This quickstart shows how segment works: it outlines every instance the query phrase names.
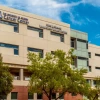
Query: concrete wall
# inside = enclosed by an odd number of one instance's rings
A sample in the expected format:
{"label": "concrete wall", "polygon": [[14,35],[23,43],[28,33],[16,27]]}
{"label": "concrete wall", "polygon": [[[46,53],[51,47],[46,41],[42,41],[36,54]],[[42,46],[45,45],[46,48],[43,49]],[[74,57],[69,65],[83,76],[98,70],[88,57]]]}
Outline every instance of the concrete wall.
{"label": "concrete wall", "polygon": [[89,44],[88,47],[89,45],[88,52],[92,53],[91,54],[91,58],[89,58],[89,66],[91,66],[91,73],[90,71],[87,75],[87,77],[92,78],[99,76],[100,76],[100,69],[95,69],[95,67],[100,67],[100,56],[95,56],[95,54],[100,54],[100,46],[92,45],[94,44]]}

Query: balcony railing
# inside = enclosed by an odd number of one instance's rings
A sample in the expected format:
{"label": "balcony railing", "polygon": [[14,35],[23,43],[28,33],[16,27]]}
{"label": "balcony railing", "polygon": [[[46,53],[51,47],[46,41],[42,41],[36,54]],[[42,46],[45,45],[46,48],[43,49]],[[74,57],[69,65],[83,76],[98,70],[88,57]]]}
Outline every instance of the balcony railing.
{"label": "balcony railing", "polygon": [[14,80],[20,80],[20,77],[18,76],[14,76]]}
{"label": "balcony railing", "polygon": [[24,76],[24,80],[29,81],[30,79],[30,77],[26,76]]}

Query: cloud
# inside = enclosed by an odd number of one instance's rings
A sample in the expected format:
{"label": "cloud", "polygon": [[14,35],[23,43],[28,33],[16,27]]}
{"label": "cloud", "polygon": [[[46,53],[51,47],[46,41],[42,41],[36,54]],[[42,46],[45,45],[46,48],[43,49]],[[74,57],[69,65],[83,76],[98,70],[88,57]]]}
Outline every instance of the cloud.
{"label": "cloud", "polygon": [[88,19],[90,18],[84,18],[90,23],[98,24],[98,22],[94,20]]}
{"label": "cloud", "polygon": [[72,13],[72,8],[80,4],[82,2],[78,1],[80,2],[70,2],[72,3],[65,2],[63,3],[57,0],[3,0],[1,1],[0,2],[1,4],[11,7],[24,10],[32,13],[47,17],[58,20],[61,20],[60,15],[63,11],[69,14],[70,18],[70,19],[73,23],[77,23],[78,24],[77,20],[76,22],[75,19]]}
{"label": "cloud", "polygon": [[89,4],[96,7],[100,7],[100,0],[82,0],[82,3],[85,4]]}
{"label": "cloud", "polygon": [[[99,7],[100,3],[100,0],[81,0],[76,2],[72,2],[68,3],[67,1],[65,2],[61,2],[61,0],[0,0],[0,4],[5,5],[10,7],[19,9],[23,10],[36,14],[50,18],[61,21],[62,20],[61,17],[60,18],[62,12],[66,12],[69,16],[69,20],[74,24],[78,24],[79,25],[84,24],[85,21],[80,16],[76,16],[78,15],[76,11],[75,13],[74,7],[75,7],[81,4],[85,4],[98,5]],[[96,23],[93,19],[92,22]]]}
{"label": "cloud", "polygon": [[94,37],[96,38],[100,38],[100,34],[98,34]]}

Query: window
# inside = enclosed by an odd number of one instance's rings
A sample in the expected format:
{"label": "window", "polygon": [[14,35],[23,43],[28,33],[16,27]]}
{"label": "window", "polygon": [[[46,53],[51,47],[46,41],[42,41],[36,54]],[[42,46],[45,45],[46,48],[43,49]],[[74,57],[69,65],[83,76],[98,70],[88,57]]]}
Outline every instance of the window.
{"label": "window", "polygon": [[93,85],[96,85],[96,80],[93,80]]}
{"label": "window", "polygon": [[87,50],[88,48],[88,41],[86,44]]}
{"label": "window", "polygon": [[99,69],[100,71],[100,67],[95,67],[95,69]]}
{"label": "window", "polygon": [[6,21],[0,20],[0,23],[12,26],[14,27],[14,32],[19,32],[19,25],[16,23]]}
{"label": "window", "polygon": [[89,60],[87,58],[87,66],[89,66]]}
{"label": "window", "polygon": [[87,81],[85,82],[90,83],[90,80],[88,79],[85,80]]}
{"label": "window", "polygon": [[17,94],[19,93],[15,92],[11,92],[11,99],[17,99]]}
{"label": "window", "polygon": [[77,49],[81,49],[80,48],[84,49],[88,49],[87,46],[87,41],[79,39],[77,39]]}
{"label": "window", "polygon": [[52,99],[55,99],[56,97],[56,93],[52,93]]}
{"label": "window", "polygon": [[78,69],[79,68],[84,68],[82,67],[86,68],[88,64],[87,65],[88,59],[83,57],[78,57],[77,62]]}
{"label": "window", "polygon": [[91,52],[88,52],[88,55],[90,59],[91,57]]}
{"label": "window", "polygon": [[14,50],[14,55],[18,55],[19,53],[19,46],[10,44],[2,43],[0,43],[0,47],[13,48]]}
{"label": "window", "polygon": [[42,99],[42,93],[37,93],[37,99]]}
{"label": "window", "polygon": [[71,38],[71,47],[76,48],[76,40],[73,38]]}
{"label": "window", "polygon": [[91,79],[86,79],[86,82],[91,85],[92,83]]}
{"label": "window", "polygon": [[56,51],[51,51],[51,54],[54,54],[55,52]]}
{"label": "window", "polygon": [[33,94],[28,93],[28,99],[33,99]]}
{"label": "window", "polygon": [[64,34],[54,33],[56,32],[51,32],[51,35],[54,35],[60,37],[60,42],[64,42]]}
{"label": "window", "polygon": [[41,32],[39,32],[39,37],[43,38],[43,33]]}
{"label": "window", "polygon": [[100,54],[96,54],[94,55],[100,57]]}
{"label": "window", "polygon": [[76,68],[77,64],[77,59],[76,58],[72,58],[72,66],[73,64]]}
{"label": "window", "polygon": [[43,29],[36,28],[34,27],[28,26],[27,29],[30,30],[36,31],[39,32],[39,37],[42,38],[43,38]]}
{"label": "window", "polygon": [[60,41],[63,42],[64,42],[64,34],[61,34],[60,37]]}
{"label": "window", "polygon": [[6,100],[7,98],[7,96],[6,95],[2,95],[1,98],[1,100]]}
{"label": "window", "polygon": [[18,50],[16,49],[14,49],[14,55],[18,55]]}
{"label": "window", "polygon": [[32,48],[28,47],[28,51],[30,51],[40,53],[40,57],[43,58],[43,50],[41,49]]}
{"label": "window", "polygon": [[64,95],[61,94],[63,93],[59,93],[60,98],[58,99],[64,99]]}
{"label": "window", "polygon": [[91,66],[89,66],[89,72],[93,71],[91,70]]}

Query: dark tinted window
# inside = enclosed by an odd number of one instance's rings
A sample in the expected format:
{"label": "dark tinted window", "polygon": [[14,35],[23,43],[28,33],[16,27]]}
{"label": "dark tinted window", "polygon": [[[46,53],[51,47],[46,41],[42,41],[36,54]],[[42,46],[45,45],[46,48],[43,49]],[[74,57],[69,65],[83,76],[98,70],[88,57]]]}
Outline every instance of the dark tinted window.
{"label": "dark tinted window", "polygon": [[63,42],[64,42],[64,34],[61,34],[60,37],[60,41]]}
{"label": "dark tinted window", "polygon": [[17,55],[19,54],[19,46],[10,44],[2,43],[0,43],[0,47],[13,48],[14,50],[14,54]]}
{"label": "dark tinted window", "polygon": [[19,32],[19,25],[17,23],[9,22],[1,20],[0,19],[0,23],[12,26],[14,27],[14,32]]}
{"label": "dark tinted window", "polygon": [[28,93],[28,99],[33,99],[33,94]]}
{"label": "dark tinted window", "polygon": [[60,37],[60,41],[63,42],[64,42],[64,34],[57,33],[53,32],[51,32],[51,35],[54,35]]}
{"label": "dark tinted window", "polygon": [[91,70],[91,66],[89,66],[89,72],[93,71]]}
{"label": "dark tinted window", "polygon": [[41,29],[34,27],[28,26],[27,29],[30,30],[36,31],[39,32],[39,37],[42,38],[43,38],[43,29]]}
{"label": "dark tinted window", "polygon": [[56,93],[52,93],[52,99],[55,99],[56,97]]}
{"label": "dark tinted window", "polygon": [[99,56],[100,58],[100,54],[95,54],[95,56]]}
{"label": "dark tinted window", "polygon": [[11,92],[11,99],[17,99],[17,94],[19,93],[15,92]]}
{"label": "dark tinted window", "polygon": [[43,33],[41,32],[39,32],[39,37],[43,38]]}
{"label": "dark tinted window", "polygon": [[96,85],[96,80],[93,80],[93,84]]}
{"label": "dark tinted window", "polygon": [[58,99],[64,99],[64,95],[61,93],[59,93],[60,98]]}
{"label": "dark tinted window", "polygon": [[91,57],[91,52],[88,52],[88,55],[90,59]]}
{"label": "dark tinted window", "polygon": [[31,51],[40,53],[40,55],[43,59],[43,50],[42,49],[32,48],[28,47],[28,51]]}
{"label": "dark tinted window", "polygon": [[99,69],[100,71],[100,67],[95,67],[95,69]]}
{"label": "dark tinted window", "polygon": [[19,54],[18,49],[14,49],[14,54],[17,55]]}
{"label": "dark tinted window", "polygon": [[42,99],[42,93],[37,93],[37,99]]}
{"label": "dark tinted window", "polygon": [[71,38],[71,47],[76,48],[76,40],[73,38]]}

